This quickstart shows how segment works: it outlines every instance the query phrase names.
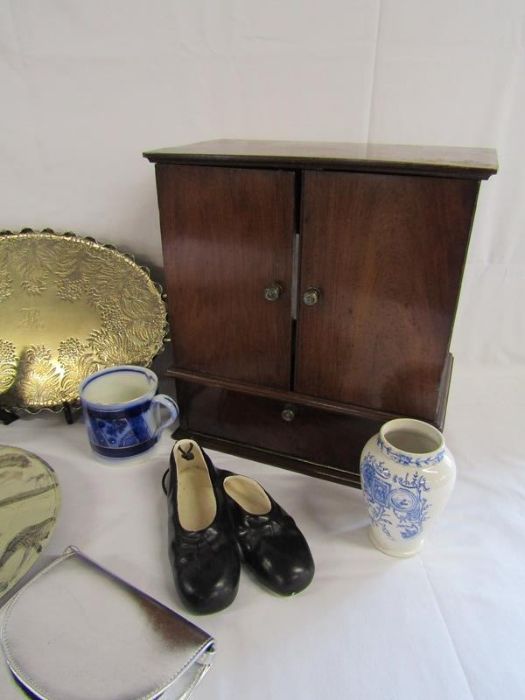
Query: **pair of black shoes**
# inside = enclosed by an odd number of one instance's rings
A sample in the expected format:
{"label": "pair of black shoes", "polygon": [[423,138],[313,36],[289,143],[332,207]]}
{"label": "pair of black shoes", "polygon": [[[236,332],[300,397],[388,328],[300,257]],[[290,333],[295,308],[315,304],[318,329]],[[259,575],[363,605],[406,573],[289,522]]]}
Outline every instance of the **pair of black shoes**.
{"label": "pair of black shoes", "polygon": [[175,444],[170,458],[169,483],[167,491],[169,512],[169,556],[178,593],[186,606],[195,613],[209,613],[218,611],[230,605],[238,591],[241,556],[246,565],[262,584],[274,592],[283,595],[291,595],[304,589],[313,580],[314,564],[308,544],[292,518],[269,496],[259,483],[247,477],[217,469],[195,441],[184,438]]}

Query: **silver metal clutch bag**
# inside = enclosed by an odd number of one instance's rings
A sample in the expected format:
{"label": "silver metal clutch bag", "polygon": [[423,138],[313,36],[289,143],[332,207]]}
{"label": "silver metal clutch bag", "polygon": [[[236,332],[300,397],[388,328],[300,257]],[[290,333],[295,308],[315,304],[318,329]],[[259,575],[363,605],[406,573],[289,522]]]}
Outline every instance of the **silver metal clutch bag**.
{"label": "silver metal clutch bag", "polygon": [[214,652],[214,639],[184,618],[97,565],[74,548],[70,549],[28,582],[6,606],[1,632],[1,643],[10,670],[21,684],[38,697],[47,700],[154,700],[166,693],[165,697],[187,699],[209,668]]}

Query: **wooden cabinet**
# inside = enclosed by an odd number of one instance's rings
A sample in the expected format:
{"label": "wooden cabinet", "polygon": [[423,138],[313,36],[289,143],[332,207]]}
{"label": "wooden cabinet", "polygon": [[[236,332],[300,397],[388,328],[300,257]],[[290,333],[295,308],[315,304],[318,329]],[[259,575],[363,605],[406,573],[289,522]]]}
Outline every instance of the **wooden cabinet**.
{"label": "wooden cabinet", "polygon": [[270,142],[216,141],[145,153],[156,166],[158,196],[174,363],[169,373],[176,381],[184,434],[191,434],[205,445],[357,486],[360,449],[381,423],[396,415],[418,417],[442,429],[451,369],[449,346],[480,180],[496,172],[496,158],[492,150],[423,148],[343,144],[313,144]]}

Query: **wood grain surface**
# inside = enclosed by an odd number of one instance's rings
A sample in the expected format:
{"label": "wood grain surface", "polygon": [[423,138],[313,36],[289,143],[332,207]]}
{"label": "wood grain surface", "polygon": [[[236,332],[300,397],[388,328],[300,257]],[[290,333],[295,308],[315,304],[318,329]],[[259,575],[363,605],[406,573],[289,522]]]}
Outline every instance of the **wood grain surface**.
{"label": "wood grain surface", "polygon": [[314,306],[299,305],[297,338],[295,391],[391,412],[433,420],[436,414],[441,377],[446,360],[478,187],[478,183],[466,180],[405,176],[307,172],[304,175],[300,295],[309,287],[319,287],[322,299]]}
{"label": "wood grain surface", "polygon": [[[290,380],[291,336],[291,291],[294,226],[294,174],[289,172],[191,166],[157,165],[157,183],[169,312],[175,367],[218,375],[232,379],[288,389]],[[274,302],[265,301],[264,290],[275,282],[282,286],[282,296]]]}
{"label": "wood grain surface", "polygon": [[144,156],[153,162],[228,165],[287,168],[314,168],[349,170],[365,172],[404,173],[423,173],[437,176],[485,179],[497,171],[498,166],[496,151],[488,148],[475,148],[363,143],[317,142],[261,140],[219,139],[170,148],[164,148],[146,152]]}

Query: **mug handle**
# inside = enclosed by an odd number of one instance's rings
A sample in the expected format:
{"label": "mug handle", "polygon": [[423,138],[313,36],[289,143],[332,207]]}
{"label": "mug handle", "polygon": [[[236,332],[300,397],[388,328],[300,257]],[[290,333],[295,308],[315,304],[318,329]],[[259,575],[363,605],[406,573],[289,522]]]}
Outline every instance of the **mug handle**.
{"label": "mug handle", "polygon": [[167,409],[170,415],[156,428],[156,435],[158,435],[166,428],[170,425],[175,422],[179,415],[179,410],[178,405],[170,396],[163,394],[158,394],[153,397],[152,402],[164,407]]}

